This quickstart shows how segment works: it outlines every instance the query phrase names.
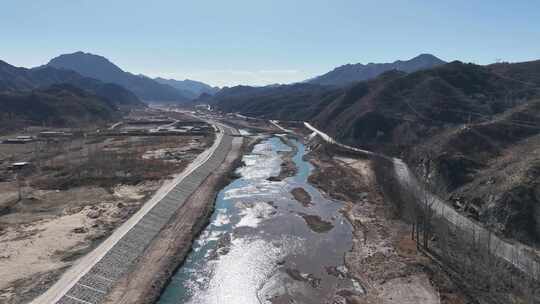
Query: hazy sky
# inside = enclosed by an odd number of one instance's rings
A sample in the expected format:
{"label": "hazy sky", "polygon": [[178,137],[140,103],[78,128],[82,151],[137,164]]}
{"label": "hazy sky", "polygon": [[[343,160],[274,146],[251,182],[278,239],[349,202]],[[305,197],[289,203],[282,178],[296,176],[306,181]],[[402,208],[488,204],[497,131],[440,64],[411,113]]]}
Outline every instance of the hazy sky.
{"label": "hazy sky", "polygon": [[174,0],[165,1],[135,0],[3,0],[0,5],[0,59],[18,66],[30,67],[43,64],[58,54],[81,50],[105,56],[125,70],[136,73],[181,79],[190,78],[221,86],[241,84],[257,85],[298,81],[315,76],[345,63],[385,62],[410,58],[420,53],[432,53],[445,60],[458,60],[487,64],[499,59],[507,61],[520,61],[540,59],[540,0],[503,0],[398,1],[336,0]]}

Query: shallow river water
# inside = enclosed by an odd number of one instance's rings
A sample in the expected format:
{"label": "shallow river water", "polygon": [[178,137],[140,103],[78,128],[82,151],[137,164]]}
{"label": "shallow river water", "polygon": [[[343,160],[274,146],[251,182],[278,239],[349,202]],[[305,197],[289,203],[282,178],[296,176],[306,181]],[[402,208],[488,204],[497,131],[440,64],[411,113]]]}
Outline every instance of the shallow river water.
{"label": "shallow river water", "polygon": [[[343,265],[344,255],[351,247],[351,226],[339,211],[343,203],[326,198],[306,181],[313,167],[302,159],[305,152],[304,144],[291,140],[298,150],[293,159],[298,169],[298,174],[282,181],[268,181],[269,177],[279,175],[282,152],[292,150],[279,137],[271,137],[256,145],[251,153],[242,157],[245,165],[237,170],[240,177],[219,192],[216,202],[215,211],[208,226],[195,242],[193,249],[183,266],[176,273],[162,295],[159,304],[193,303],[237,304],[264,303],[345,303],[338,294],[346,292],[361,292],[361,287],[347,275],[347,270]],[[312,205],[306,206],[295,200],[290,191],[298,187],[302,188],[312,197]]]}

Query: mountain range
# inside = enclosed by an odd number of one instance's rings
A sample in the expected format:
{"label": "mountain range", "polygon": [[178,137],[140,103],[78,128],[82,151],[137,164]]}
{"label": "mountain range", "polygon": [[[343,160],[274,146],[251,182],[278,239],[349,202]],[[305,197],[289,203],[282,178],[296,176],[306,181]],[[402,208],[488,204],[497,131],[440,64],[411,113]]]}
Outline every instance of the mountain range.
{"label": "mountain range", "polygon": [[104,57],[87,53],[77,52],[75,53],[61,55],[50,60],[46,66],[61,69],[74,71],[84,76],[100,80],[104,82],[117,84],[132,92],[141,99],[147,102],[159,101],[162,102],[184,102],[189,100],[187,94],[167,85],[161,84],[143,75],[135,75],[124,71]]}
{"label": "mountain range", "polygon": [[189,80],[182,81],[159,79],[155,80],[142,75],[135,75],[124,71],[104,57],[81,52],[57,56],[45,65],[30,69],[13,66],[0,60],[0,106],[3,122],[0,127],[4,129],[35,124],[44,125],[75,125],[117,119],[120,111],[138,107],[147,107],[141,98],[148,102],[162,102],[184,103],[198,97],[202,94],[208,95],[220,90],[200,82]]}
{"label": "mountain range", "polygon": [[8,130],[31,125],[62,126],[80,126],[118,119],[124,109],[147,107],[138,97],[123,87],[112,83],[105,83],[95,79],[82,76],[75,72],[46,66],[38,68],[28,69],[13,66],[0,60],[0,129]]}
{"label": "mountain range", "polygon": [[136,75],[123,70],[103,56],[96,55],[79,51],[74,53],[61,55],[50,60],[46,66],[62,69],[74,71],[84,76],[100,80],[104,82],[120,85],[131,91],[141,99],[148,102],[163,102],[180,103],[188,101],[198,97],[203,92],[214,92],[215,90],[209,86],[203,83],[188,80],[182,81],[158,79],[152,79],[143,75]]}
{"label": "mountain range", "polygon": [[87,91],[109,101],[109,103],[119,106],[140,107],[146,106],[135,95],[121,86],[111,83],[107,83],[91,78],[82,76],[74,71],[64,70],[46,66],[38,68],[29,69],[13,66],[5,62],[0,60],[0,91],[30,91],[43,88],[57,84],[68,84]]}
{"label": "mountain range", "polygon": [[342,86],[355,82],[367,80],[375,78],[385,72],[392,70],[402,71],[408,73],[414,72],[419,70],[426,69],[445,64],[446,62],[430,54],[421,54],[409,60],[402,61],[398,60],[392,63],[369,63],[364,65],[360,63],[354,64],[349,64],[338,67],[327,73],[307,81],[312,84]]}

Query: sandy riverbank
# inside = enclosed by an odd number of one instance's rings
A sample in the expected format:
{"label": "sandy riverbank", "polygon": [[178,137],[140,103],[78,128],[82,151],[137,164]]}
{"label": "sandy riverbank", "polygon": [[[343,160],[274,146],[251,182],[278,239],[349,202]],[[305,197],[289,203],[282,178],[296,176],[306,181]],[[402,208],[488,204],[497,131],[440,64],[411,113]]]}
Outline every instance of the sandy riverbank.
{"label": "sandy riverbank", "polygon": [[295,164],[293,160],[293,156],[297,153],[297,149],[296,145],[292,144],[288,136],[279,136],[283,143],[284,143],[291,148],[291,151],[281,152],[280,151],[282,162],[280,166],[280,172],[277,176],[273,176],[268,179],[271,181],[281,181],[286,178],[294,176],[297,172],[298,169]]}
{"label": "sandy riverbank", "polygon": [[396,217],[378,189],[371,166],[370,160],[333,157],[317,152],[310,154],[310,160],[316,168],[309,180],[331,196],[347,202],[343,212],[353,226],[353,248],[345,255],[345,262],[351,274],[360,281],[366,292],[363,296],[348,296],[348,303],[370,303],[412,304],[423,303],[429,304],[446,303],[464,303],[464,297],[444,273],[428,259],[419,254],[411,237],[410,227]]}

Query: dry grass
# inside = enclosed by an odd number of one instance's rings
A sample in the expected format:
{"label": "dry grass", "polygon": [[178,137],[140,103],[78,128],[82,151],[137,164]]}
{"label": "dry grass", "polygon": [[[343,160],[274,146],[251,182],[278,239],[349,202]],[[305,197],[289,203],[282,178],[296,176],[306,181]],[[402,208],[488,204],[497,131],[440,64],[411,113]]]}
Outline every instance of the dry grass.
{"label": "dry grass", "polygon": [[[4,177],[4,182],[0,181],[0,273],[0,302],[8,304],[25,303],[50,286],[63,271],[108,236],[112,230],[129,218],[161,185],[170,176],[180,172],[199,154],[212,144],[213,136],[152,136],[122,137],[86,137],[78,136],[57,141],[41,142],[19,145],[0,145],[0,177]],[[15,181],[15,172],[6,170],[7,164],[16,161],[28,161],[34,164],[32,168],[18,172],[20,182]],[[23,200],[17,201],[19,187],[22,192]]]}

